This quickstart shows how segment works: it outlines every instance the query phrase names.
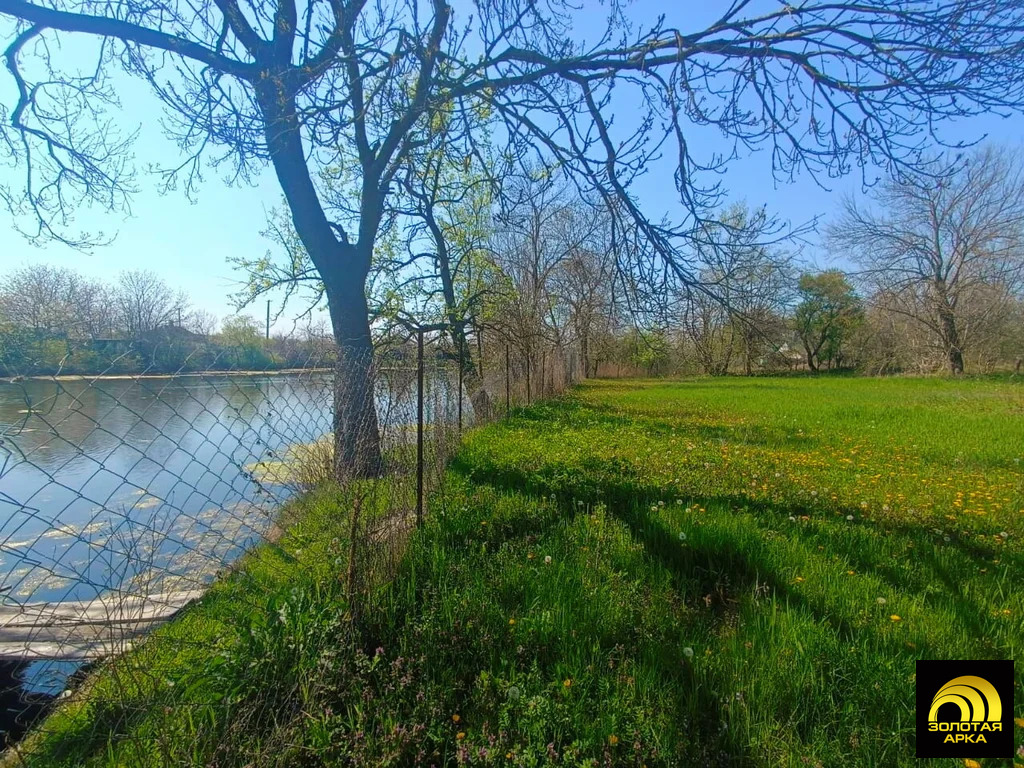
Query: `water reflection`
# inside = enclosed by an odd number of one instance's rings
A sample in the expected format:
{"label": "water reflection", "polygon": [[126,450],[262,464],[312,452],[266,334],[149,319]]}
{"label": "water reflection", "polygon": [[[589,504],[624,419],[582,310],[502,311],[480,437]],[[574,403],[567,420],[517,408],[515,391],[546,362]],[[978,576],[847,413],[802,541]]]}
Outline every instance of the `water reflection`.
{"label": "water reflection", "polygon": [[291,489],[255,481],[248,468],[294,444],[314,441],[330,432],[331,406],[329,379],[324,375],[248,377],[179,377],[171,379],[0,383],[0,588],[10,600],[90,600],[110,587],[130,583],[137,589],[174,589],[204,581],[266,530],[274,509]]}

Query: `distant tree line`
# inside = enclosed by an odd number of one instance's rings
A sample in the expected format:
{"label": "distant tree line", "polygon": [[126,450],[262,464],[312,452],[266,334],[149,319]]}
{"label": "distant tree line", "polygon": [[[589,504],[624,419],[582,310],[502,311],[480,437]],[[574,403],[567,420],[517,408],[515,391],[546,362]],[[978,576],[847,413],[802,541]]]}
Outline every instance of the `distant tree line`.
{"label": "distant tree line", "polygon": [[[607,202],[587,199],[556,173],[541,172],[506,182],[503,199],[436,195],[430,207],[430,226],[379,248],[368,291],[378,339],[401,316],[451,324],[453,350],[461,344],[483,369],[501,367],[508,353],[526,370],[541,371],[547,349],[569,350],[580,375],[753,374],[757,372],[855,370],[873,374],[985,372],[1018,368],[1024,349],[1024,181],[1017,153],[986,147],[969,154],[951,172],[941,168],[882,184],[864,201],[847,200],[823,234],[821,260],[845,263],[849,268],[811,269],[802,254],[792,253],[766,212],[738,204],[720,213],[687,256],[693,281],[676,281],[654,269],[642,276],[619,268],[643,242],[606,209]],[[288,249],[290,267],[307,274],[283,219],[275,234]],[[267,260],[243,264],[252,286],[268,285]],[[311,300],[323,297],[313,279]]]}
{"label": "distant tree line", "polygon": [[[378,244],[366,289],[375,345],[404,345],[416,324],[443,328],[449,356],[461,359],[470,396],[485,397],[485,377],[510,365],[538,393],[556,373],[579,377],[604,375],[739,374],[785,371],[857,370],[869,373],[985,372],[1019,367],[1024,348],[1024,184],[1018,154],[987,147],[969,154],[951,173],[941,169],[883,183],[866,201],[847,200],[825,231],[823,261],[843,260],[849,269],[811,270],[764,210],[736,204],[703,223],[685,260],[693,280],[674,280],[668,264],[629,253],[647,247],[643,237],[608,209],[617,202],[582,195],[566,176],[542,167],[506,180],[499,199],[456,162],[437,159],[436,174],[405,177],[412,199],[421,201],[423,224]],[[124,271],[113,285],[94,281],[68,270],[37,264],[0,276],[0,356],[8,373],[80,373],[305,367],[328,363],[334,349],[327,330],[312,329],[297,337],[267,339],[253,318],[234,314],[223,321],[191,308],[187,297],[147,271]],[[270,288],[284,288],[293,300],[307,288],[308,310],[324,301],[325,290],[286,215],[276,215],[267,230],[286,258],[233,259],[244,278],[237,305],[264,298]],[[621,268],[625,262],[651,264],[644,274]],[[474,194],[450,194],[451,187],[474,189]]]}
{"label": "distant tree line", "polygon": [[312,328],[296,337],[275,336],[268,339],[256,321],[245,315],[230,315],[220,322],[214,314],[191,307],[186,293],[172,289],[154,273],[141,270],[124,271],[113,284],[88,278],[73,270],[44,264],[34,264],[0,275],[0,374],[11,375],[163,373],[178,371],[213,370],[262,370],[332,364],[322,358],[332,350],[321,329]]}

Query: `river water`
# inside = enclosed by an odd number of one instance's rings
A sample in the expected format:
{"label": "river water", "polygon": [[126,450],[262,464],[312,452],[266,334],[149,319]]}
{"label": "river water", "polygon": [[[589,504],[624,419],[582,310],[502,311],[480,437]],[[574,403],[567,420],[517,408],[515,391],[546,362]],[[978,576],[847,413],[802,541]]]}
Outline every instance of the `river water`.
{"label": "river water", "polygon": [[[15,602],[90,600],[114,588],[132,594],[192,589],[209,582],[217,572],[267,532],[282,501],[296,491],[284,473],[263,471],[287,461],[288,448],[330,438],[332,404],[329,372],[297,375],[178,376],[169,378],[80,381],[33,380],[0,383],[0,601]],[[377,406],[385,426],[406,428],[415,421],[415,378],[404,373],[378,389]],[[438,408],[437,399],[428,398],[428,407]],[[443,390],[445,385],[434,380],[433,389]]]}

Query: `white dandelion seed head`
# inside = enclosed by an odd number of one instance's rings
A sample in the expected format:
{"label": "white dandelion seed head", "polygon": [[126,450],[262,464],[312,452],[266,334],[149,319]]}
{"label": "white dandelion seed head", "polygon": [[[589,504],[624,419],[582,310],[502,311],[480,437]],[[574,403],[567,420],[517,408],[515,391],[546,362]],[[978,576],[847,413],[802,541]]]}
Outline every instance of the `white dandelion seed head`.
{"label": "white dandelion seed head", "polygon": [[552,562],[552,558],[549,554],[548,556],[545,556],[544,560],[545,564],[549,564]]}
{"label": "white dandelion seed head", "polygon": [[694,650],[690,647],[684,647],[682,650],[684,656],[688,659],[694,657]]}
{"label": "white dandelion seed head", "polygon": [[848,521],[852,521],[855,519],[853,515],[851,514],[850,514],[846,516],[846,520]]}
{"label": "white dandelion seed head", "polygon": [[879,605],[885,605],[887,602],[886,598],[881,596],[876,598],[876,603]]}

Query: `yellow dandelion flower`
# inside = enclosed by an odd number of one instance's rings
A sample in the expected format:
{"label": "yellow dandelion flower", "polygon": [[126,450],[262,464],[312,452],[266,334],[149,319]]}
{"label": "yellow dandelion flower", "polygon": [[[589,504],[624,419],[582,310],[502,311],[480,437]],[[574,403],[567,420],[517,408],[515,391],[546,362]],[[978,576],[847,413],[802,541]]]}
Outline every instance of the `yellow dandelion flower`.
{"label": "yellow dandelion flower", "polygon": [[1024,718],[1015,718],[1014,722],[1018,727],[1023,728],[1024,728]]}
{"label": "yellow dandelion flower", "polygon": [[563,687],[567,688],[571,687],[572,683],[571,679],[566,678],[563,682]]}
{"label": "yellow dandelion flower", "polygon": [[465,732],[458,732],[456,736],[457,740],[463,740],[466,736]]}
{"label": "yellow dandelion flower", "polygon": [[453,722],[458,723],[461,719],[460,715],[456,713],[451,716],[451,718]]}
{"label": "yellow dandelion flower", "polygon": [[901,621],[901,616],[897,615],[898,614],[894,614],[890,616],[891,621],[893,622],[897,622]]}
{"label": "yellow dandelion flower", "polygon": [[964,758],[964,764],[965,768],[982,768],[981,763],[974,759]]}
{"label": "yellow dandelion flower", "polygon": [[613,746],[617,744],[619,740],[617,736],[613,734],[608,737],[608,740],[609,744]]}
{"label": "yellow dandelion flower", "polygon": [[516,622],[514,618],[510,618],[508,623],[509,623],[510,626],[514,626]]}

